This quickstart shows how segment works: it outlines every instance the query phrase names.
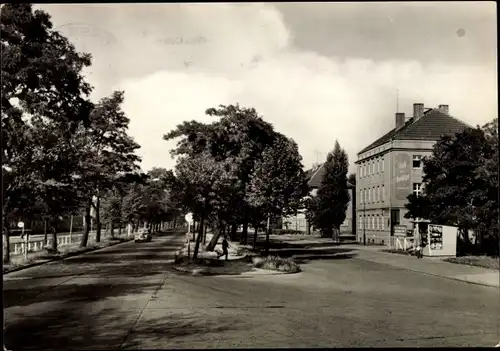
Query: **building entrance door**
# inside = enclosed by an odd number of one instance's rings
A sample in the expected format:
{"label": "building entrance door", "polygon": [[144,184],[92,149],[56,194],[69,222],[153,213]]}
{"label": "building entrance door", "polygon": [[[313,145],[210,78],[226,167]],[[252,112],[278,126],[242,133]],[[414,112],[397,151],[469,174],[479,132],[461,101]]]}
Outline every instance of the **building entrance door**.
{"label": "building entrance door", "polygon": [[391,220],[390,218],[391,224],[390,222],[391,237],[394,236],[394,227],[400,224],[400,210],[398,209],[394,209],[396,210],[391,210]]}

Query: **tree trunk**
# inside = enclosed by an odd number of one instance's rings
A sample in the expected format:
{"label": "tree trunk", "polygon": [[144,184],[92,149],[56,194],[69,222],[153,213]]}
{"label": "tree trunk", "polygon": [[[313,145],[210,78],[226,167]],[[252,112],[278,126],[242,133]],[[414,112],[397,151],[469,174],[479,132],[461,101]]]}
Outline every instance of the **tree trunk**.
{"label": "tree trunk", "polygon": [[258,225],[254,225],[254,231],[253,244],[253,248],[255,251],[257,241],[258,231]]}
{"label": "tree trunk", "polygon": [[240,243],[246,245],[247,241],[248,231],[248,222],[244,222],[246,223],[243,223],[242,234],[240,239]]}
{"label": "tree trunk", "polygon": [[223,230],[223,226],[219,226],[218,230],[216,232],[213,236],[211,240],[206,249],[208,251],[209,251],[213,252],[220,236],[224,234]]}
{"label": "tree trunk", "polygon": [[110,237],[113,238],[114,238],[114,221],[112,220],[110,220]]}
{"label": "tree trunk", "polygon": [[270,242],[269,238],[270,234],[270,215],[269,215],[267,220],[266,233],[266,246],[265,244],[266,256],[269,252],[270,246]]}
{"label": "tree trunk", "polygon": [[236,239],[237,228],[237,224],[233,224],[231,225],[230,236],[232,241],[235,241]]}
{"label": "tree trunk", "polygon": [[4,231],[3,236],[4,234],[3,249],[3,263],[8,264],[10,261],[10,231],[5,217],[4,215],[3,221]]}
{"label": "tree trunk", "polygon": [[90,217],[91,209],[91,202],[92,200],[90,199],[87,204],[85,210],[85,216],[84,214],[85,222],[85,226],[80,245],[80,247],[86,247],[88,243],[90,229],[91,221],[90,222],[91,216]]}
{"label": "tree trunk", "polygon": [[340,238],[340,228],[338,227],[334,227],[332,231],[332,238],[334,242],[338,243]]}
{"label": "tree trunk", "polygon": [[57,253],[58,251],[57,232],[57,219],[53,219],[51,227],[52,235],[52,243],[51,248],[54,253]]}
{"label": "tree trunk", "polygon": [[47,245],[48,240],[47,233],[47,220],[44,220],[44,236],[43,247],[46,247]]}
{"label": "tree trunk", "polygon": [[193,243],[195,241],[196,229],[196,224],[197,224],[196,220],[193,220],[193,224],[191,229],[192,231],[192,239]]}
{"label": "tree trunk", "polygon": [[118,234],[120,237],[122,234],[122,225],[121,221],[119,221]]}
{"label": "tree trunk", "polygon": [[197,258],[199,250],[199,248],[203,234],[204,220],[204,219],[205,218],[201,217],[198,230],[198,235],[196,238],[196,243],[193,255],[193,260],[194,262]]}
{"label": "tree trunk", "polygon": [[203,231],[203,245],[207,245],[206,244],[207,228],[208,229],[206,225]]}
{"label": "tree trunk", "polygon": [[307,235],[311,235],[311,224],[308,220],[307,223]]}
{"label": "tree trunk", "polygon": [[98,195],[95,206],[96,220],[96,235],[95,240],[96,242],[100,242],[101,240],[101,228],[102,226],[100,220],[100,198]]}

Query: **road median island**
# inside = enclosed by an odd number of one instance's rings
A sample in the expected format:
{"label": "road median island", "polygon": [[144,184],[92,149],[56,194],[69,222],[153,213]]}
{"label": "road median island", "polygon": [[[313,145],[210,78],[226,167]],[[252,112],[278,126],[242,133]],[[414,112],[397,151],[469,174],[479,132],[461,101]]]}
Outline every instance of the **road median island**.
{"label": "road median island", "polygon": [[[233,242],[228,239],[229,244],[227,260],[222,255],[222,248],[221,244],[217,244],[213,252],[207,251],[205,245],[200,245],[198,257],[194,262],[192,259],[195,243],[189,234],[189,241],[186,241],[182,249],[177,252],[173,268],[180,273],[197,276],[222,275],[246,275],[254,273],[259,275],[268,274],[274,275],[300,272],[300,266],[292,258],[283,258],[276,256],[260,257],[258,253],[253,252],[251,246],[239,244],[238,242]],[[210,242],[213,235],[212,233],[207,233],[206,243]]]}

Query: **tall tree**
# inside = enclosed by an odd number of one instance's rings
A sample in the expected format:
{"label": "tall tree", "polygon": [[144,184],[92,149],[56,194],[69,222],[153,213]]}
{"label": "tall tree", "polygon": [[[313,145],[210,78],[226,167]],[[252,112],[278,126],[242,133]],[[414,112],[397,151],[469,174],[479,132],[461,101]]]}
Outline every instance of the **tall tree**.
{"label": "tall tree", "polygon": [[338,242],[340,233],[340,225],[345,221],[348,204],[350,200],[350,196],[348,192],[347,184],[348,158],[346,153],[341,147],[337,140],[333,152],[329,153],[324,166],[326,170],[317,193],[317,203],[314,223],[320,229],[323,235],[327,237],[332,237],[334,241]]}
{"label": "tall tree", "polygon": [[[9,170],[11,184],[3,190],[3,224],[11,222],[10,214],[13,202],[21,188],[28,186],[25,181],[32,178],[25,166],[28,144],[32,141],[28,136],[26,124],[27,118],[34,115],[40,116],[59,125],[59,134],[67,141],[78,122],[87,119],[92,105],[86,98],[92,89],[85,81],[81,72],[83,68],[90,65],[90,55],[77,53],[65,37],[53,30],[49,15],[41,10],[33,11],[31,4],[4,4],[0,16],[0,38],[2,58],[1,62],[2,68],[1,114],[2,132],[2,170]],[[7,226],[5,232],[4,261],[9,262],[9,236]]]}
{"label": "tall tree", "polygon": [[[280,216],[284,216],[296,213],[300,206],[302,198],[307,195],[308,190],[305,172],[303,171],[302,158],[299,153],[297,144],[291,139],[286,138],[283,134],[277,134],[273,144],[267,147],[262,154],[262,158],[256,162],[255,170],[252,175],[248,188],[247,195],[248,202],[262,211],[271,219]],[[266,248],[269,249],[269,230],[266,231]]]}
{"label": "tall tree", "polygon": [[[194,121],[186,122],[164,136],[165,140],[180,138],[176,148],[172,151],[172,155],[184,155],[193,157],[207,151],[216,162],[226,162],[230,160],[234,166],[236,176],[233,180],[231,191],[218,199],[221,206],[226,206],[231,209],[230,213],[219,208],[219,225],[230,224],[232,228],[231,233],[235,233],[238,224],[243,224],[245,229],[252,218],[249,218],[250,206],[245,199],[247,185],[250,181],[250,176],[254,170],[255,163],[261,156],[264,149],[273,142],[275,135],[272,125],[263,120],[254,109],[243,108],[238,105],[220,106],[216,108],[207,109],[206,114],[215,117],[220,117],[219,121],[209,124],[204,124]],[[209,250],[214,248],[221,231],[217,231],[208,247]]]}
{"label": "tall tree", "polygon": [[[116,174],[126,174],[138,170],[140,158],[135,153],[139,146],[128,134],[129,119],[122,110],[121,106],[124,100],[124,92],[115,90],[110,97],[103,98],[91,112],[88,126],[81,126],[79,135],[81,155],[80,157],[82,173],[80,178],[81,188],[85,194],[86,213],[90,213],[90,206],[94,206],[96,215],[96,242],[100,241],[101,233],[100,206],[101,194],[116,186]],[[87,226],[82,237],[81,246],[87,245],[89,231]],[[123,194],[117,187],[117,194]],[[95,197],[97,201],[91,201]]]}

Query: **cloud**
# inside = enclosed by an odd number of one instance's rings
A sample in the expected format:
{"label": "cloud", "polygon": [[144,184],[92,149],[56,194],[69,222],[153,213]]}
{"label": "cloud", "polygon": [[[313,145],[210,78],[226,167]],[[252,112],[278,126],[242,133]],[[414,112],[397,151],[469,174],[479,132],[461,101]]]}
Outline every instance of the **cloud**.
{"label": "cloud", "polygon": [[124,6],[124,10],[114,11],[107,21],[107,30],[120,40],[96,51],[90,78],[100,95],[109,94],[113,88],[126,90],[124,108],[131,121],[130,132],[142,146],[143,168],[148,169],[155,166],[172,167],[176,162],[170,158],[169,151],[176,143],[163,141],[162,136],[183,121],[194,119],[208,122],[213,119],[204,115],[205,109],[223,104],[239,104],[246,107],[253,107],[279,131],[293,138],[298,144],[306,167],[316,161],[315,149],[323,153],[322,158],[333,148],[336,138],[348,153],[353,172],[357,152],[393,127],[396,108],[396,90],[399,89],[399,110],[411,116],[413,102],[423,102],[426,106],[435,107],[439,104],[448,104],[453,115],[473,125],[485,123],[498,115],[496,73],[483,66],[465,65],[424,64],[414,60],[393,60],[377,61],[349,56],[329,57],[294,46],[294,32],[285,22],[281,12],[271,5],[261,3],[230,5],[183,4],[140,6]]}

